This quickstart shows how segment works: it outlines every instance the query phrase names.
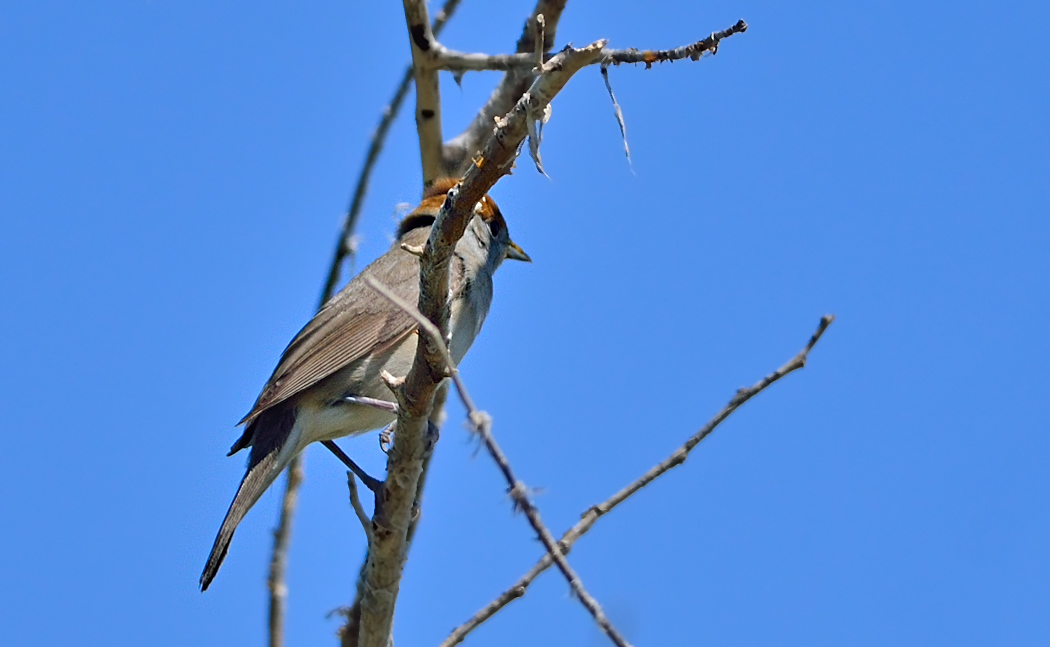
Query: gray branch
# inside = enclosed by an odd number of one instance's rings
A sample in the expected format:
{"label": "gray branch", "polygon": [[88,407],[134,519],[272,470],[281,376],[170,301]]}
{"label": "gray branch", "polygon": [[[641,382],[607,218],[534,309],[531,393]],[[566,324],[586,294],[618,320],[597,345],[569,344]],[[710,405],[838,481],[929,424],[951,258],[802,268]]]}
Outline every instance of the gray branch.
{"label": "gray branch", "polygon": [[283,498],[278,528],[274,532],[274,543],[268,576],[269,606],[268,622],[270,647],[284,647],[284,622],[288,590],[286,583],[287,557],[299,487],[303,479],[302,456],[300,455],[288,466],[285,492]]}
{"label": "gray branch", "polygon": [[427,64],[432,50],[439,46],[432,31],[425,0],[403,0],[405,14],[412,56],[412,63],[416,92],[416,110],[415,114],[422,166],[424,187],[430,186],[435,180],[442,176],[442,141],[441,108],[438,70]]}
{"label": "gray branch", "polygon": [[[534,79],[532,68],[517,68],[507,72],[471,124],[459,135],[445,144],[443,151],[444,168],[448,176],[461,176],[470,163],[470,159],[491,134],[494,119],[509,112]],[[538,48],[545,53],[552,49],[561,15],[568,0],[538,0],[536,6],[524,25],[522,34],[514,48],[518,54],[535,52]],[[541,14],[544,18],[544,35],[542,43],[536,43],[536,22]]]}
{"label": "gray branch", "polygon": [[491,416],[476,407],[445,344],[440,330],[417,310],[379,282],[369,277],[368,285],[412,317],[429,338],[432,344],[439,348],[446,369],[468,414],[468,421],[472,430],[480,436],[489,453],[506,479],[515,507],[523,511],[537,535],[548,550],[548,554],[567,579],[573,592],[612,641],[620,647],[630,647],[626,641],[612,625],[597,602],[584,587],[582,581],[568,563],[562,551],[541,519],[538,509],[527,496],[528,489],[524,483],[515,476],[509,461],[497,443],[491,430],[492,424]]}
{"label": "gray branch", "polygon": [[[426,61],[432,68],[458,72],[485,70],[506,70],[505,76],[486,104],[465,131],[445,144],[443,151],[443,161],[446,174],[455,175],[460,172],[491,130],[492,120],[521,95],[531,78],[536,62],[535,55],[523,47],[524,34],[518,45],[518,54],[500,55],[468,54],[454,51],[437,44]],[[645,63],[648,69],[655,62],[680,60],[686,58],[697,60],[706,52],[715,53],[724,38],[746,31],[748,25],[741,19],[730,28],[717,32],[693,44],[669,50],[606,49],[595,63],[604,67],[626,63]],[[529,25],[535,25],[538,15],[543,15],[546,21],[544,46],[548,49],[553,41],[560,11],[553,20],[538,8],[530,20],[525,31],[529,33]]]}
{"label": "gray branch", "polygon": [[[322,304],[333,294],[341,276],[342,268],[346,261],[351,267],[356,251],[353,244],[353,235],[369,186],[371,175],[382,151],[391,126],[399,113],[413,81],[413,68],[411,63],[403,73],[402,78],[391,100],[383,110],[379,123],[373,133],[361,172],[356,182],[350,206],[347,211],[322,293]],[[432,34],[437,38],[462,0],[448,0],[435,18],[432,27]]]}
{"label": "gray branch", "polygon": [[[359,642],[360,647],[387,647],[390,638],[396,601],[405,560],[418,482],[422,473],[426,445],[425,430],[433,399],[447,373],[440,346],[427,336],[420,336],[412,368],[404,378],[390,381],[399,409],[393,446],[388,454],[387,477],[373,519],[373,540],[363,574]],[[420,293],[418,309],[439,330],[441,340],[448,334],[450,314],[448,300],[451,255],[456,244],[465,231],[475,206],[503,175],[508,173],[527,131],[526,120],[539,114],[576,72],[599,58],[605,43],[601,41],[581,49],[567,49],[546,63],[530,90],[498,124],[482,153],[467,171],[461,183],[450,191],[434,223],[420,262]],[[411,25],[410,2],[406,1],[406,14]]]}
{"label": "gray branch", "polygon": [[[575,542],[593,527],[597,520],[634,494],[673,468],[684,463],[690,452],[720,424],[742,405],[772,384],[792,372],[805,366],[809,353],[835,318],[831,315],[825,315],[821,320],[817,330],[803,349],[787,363],[751,387],[738,390],[729,403],[695,434],[667,458],[601,504],[593,506],[584,513],[580,521],[557,542],[561,554],[567,554]],[[462,625],[455,629],[439,647],[452,647],[462,642],[467,635],[513,601],[523,596],[533,581],[554,563],[553,553],[549,552],[536,565],[517,582]]]}

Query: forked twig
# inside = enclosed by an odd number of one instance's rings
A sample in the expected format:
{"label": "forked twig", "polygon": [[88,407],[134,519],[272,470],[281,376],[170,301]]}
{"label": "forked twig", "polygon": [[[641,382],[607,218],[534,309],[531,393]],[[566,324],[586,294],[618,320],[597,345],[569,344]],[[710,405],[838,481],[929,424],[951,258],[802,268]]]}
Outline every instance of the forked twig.
{"label": "forked twig", "polygon": [[[597,520],[644,487],[671,469],[685,462],[688,454],[722,422],[747,401],[775,382],[792,372],[805,366],[809,353],[834,319],[834,315],[825,315],[821,320],[818,328],[804,348],[793,358],[781,367],[751,387],[738,390],[729,403],[695,434],[666,459],[652,468],[639,478],[602,503],[591,507],[582,516],[581,520],[557,542],[562,554],[567,554],[575,542],[593,527]],[[439,647],[452,647],[462,642],[468,634],[493,616],[512,601],[523,596],[531,583],[554,563],[550,551],[527,573],[517,582],[462,625],[457,627]]]}

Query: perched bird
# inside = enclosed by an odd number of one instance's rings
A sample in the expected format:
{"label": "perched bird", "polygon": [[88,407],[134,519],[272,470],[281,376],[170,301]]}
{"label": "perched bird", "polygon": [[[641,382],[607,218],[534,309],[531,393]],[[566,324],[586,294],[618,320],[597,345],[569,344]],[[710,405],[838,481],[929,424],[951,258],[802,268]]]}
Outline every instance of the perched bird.
{"label": "perched bird", "polygon": [[[416,324],[410,316],[369,287],[363,279],[370,276],[413,305],[419,301],[419,258],[401,247],[424,245],[447,192],[456,180],[439,180],[428,190],[419,206],[402,220],[391,249],[374,261],[327,303],[289,344],[250,412],[239,422],[247,427],[231,449],[229,455],[250,447],[247,471],[220,528],[200,579],[201,591],[206,590],[219,569],[238,523],[295,456],[311,443],[361,433],[383,427],[395,419],[389,411],[345,400],[357,396],[389,400],[390,394],[380,375],[385,370],[396,376],[406,375],[413,361],[417,342]],[[510,238],[504,218],[493,200],[486,195],[476,206],[474,215],[453,253],[450,281],[451,321],[450,353],[457,364],[464,356],[480,330],[492,301],[492,276],[504,259],[531,260]]]}

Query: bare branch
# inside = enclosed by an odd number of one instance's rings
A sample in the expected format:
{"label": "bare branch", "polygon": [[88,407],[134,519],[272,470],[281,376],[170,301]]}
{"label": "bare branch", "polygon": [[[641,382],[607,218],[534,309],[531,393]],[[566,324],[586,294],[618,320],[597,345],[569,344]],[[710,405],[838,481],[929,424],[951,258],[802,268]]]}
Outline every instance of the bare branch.
{"label": "bare branch", "polygon": [[[493,55],[460,52],[446,47],[435,41],[419,63],[427,69],[456,72],[479,71],[529,71],[551,57],[543,52]],[[716,53],[722,39],[747,30],[747,24],[741,20],[728,29],[713,33],[708,37],[689,45],[667,50],[610,49],[604,52],[600,65],[605,66],[611,65],[645,63],[648,69],[654,63],[686,59],[698,60],[707,52]]]}
{"label": "bare branch", "polygon": [[498,445],[491,431],[492,420],[488,414],[478,410],[468,392],[442,338],[440,330],[409,304],[370,276],[366,280],[368,285],[412,317],[430,338],[433,344],[443,349],[442,356],[462,401],[468,412],[468,419],[474,432],[480,435],[486,447],[508,482],[509,490],[517,508],[522,510],[536,533],[547,548],[552,559],[566,577],[574,593],[616,645],[623,647],[629,645],[608,620],[597,601],[588,593],[579,577],[567,562],[562,551],[541,519],[538,510],[527,495],[527,486],[515,476],[507,458]]}
{"label": "bare branch", "polygon": [[[350,206],[345,217],[322,294],[322,305],[332,296],[339,281],[344,261],[349,261],[351,267],[356,250],[351,240],[369,187],[370,178],[381,153],[391,126],[396,118],[407,95],[413,79],[413,69],[410,64],[403,74],[402,78],[389,104],[383,109],[381,118],[372,136],[362,169],[355,186]],[[444,6],[435,18],[432,27],[432,32],[435,38],[439,35],[462,0],[447,0]]]}
{"label": "bare branch", "polygon": [[[535,78],[531,70],[522,68],[508,71],[470,125],[459,135],[445,144],[443,152],[444,168],[448,176],[461,176],[467,168],[472,157],[491,134],[494,118],[507,114]],[[537,49],[547,52],[552,49],[561,15],[568,0],[538,0],[532,13],[525,23],[522,34],[516,45],[515,51],[519,54],[533,52]],[[542,43],[537,43],[535,25],[540,14],[544,17],[544,38]]]}
{"label": "bare branch", "polygon": [[416,94],[416,120],[424,183],[424,187],[430,186],[437,178],[442,176],[442,134],[439,80],[437,70],[426,64],[429,51],[438,45],[432,31],[425,0],[403,0],[406,22],[410,38]]}
{"label": "bare branch", "polygon": [[[825,315],[821,320],[817,330],[802,351],[784,365],[749,388],[740,389],[726,406],[670,456],[604,502],[592,507],[583,514],[581,520],[558,541],[561,554],[567,554],[575,542],[593,527],[597,520],[644,487],[671,469],[685,462],[688,454],[722,422],[747,401],[775,382],[792,372],[805,366],[809,353],[834,319],[834,315]],[[524,595],[528,587],[539,575],[555,562],[550,552],[517,582],[476,614],[468,621],[455,629],[439,647],[452,647],[462,642],[468,634],[493,616],[508,604]]]}
{"label": "bare branch", "polygon": [[645,63],[647,69],[651,67],[653,63],[685,59],[698,60],[706,52],[716,53],[721,40],[734,34],[746,32],[748,26],[744,20],[739,20],[736,24],[725,30],[713,33],[708,37],[690,45],[670,50],[652,50],[640,51],[636,49],[616,50],[607,51],[602,63],[603,65],[629,63]]}
{"label": "bare branch", "polygon": [[[524,35],[516,55],[499,55],[468,54],[451,50],[439,44],[433,49],[426,64],[434,68],[456,72],[487,70],[507,70],[504,78],[473,122],[465,131],[445,145],[443,153],[444,166],[447,174],[458,175],[466,165],[468,159],[488,134],[493,120],[503,106],[507,106],[523,93],[537,60],[537,53],[521,48]],[[748,25],[742,19],[728,29],[717,32],[693,44],[670,50],[642,51],[635,49],[605,50],[597,63],[604,67],[626,63],[645,63],[648,69],[655,62],[672,61],[687,58],[697,60],[706,52],[716,53],[720,41],[734,34],[746,31]],[[529,24],[535,25],[540,15],[546,20],[546,43],[553,41],[553,28],[546,14],[533,14]],[[623,130],[621,115],[618,119]]]}
{"label": "bare branch", "polygon": [[302,459],[300,455],[288,468],[285,494],[283,498],[280,519],[274,534],[274,547],[272,553],[268,578],[269,602],[269,643],[271,647],[284,647],[284,619],[288,591],[285,581],[287,566],[287,557],[299,487],[303,479]]}
{"label": "bare branch", "polygon": [[372,530],[371,521],[364,509],[360,499],[353,470],[347,470],[347,479],[350,502],[361,525],[369,544],[372,542]]}
{"label": "bare branch", "polygon": [[[389,454],[381,507],[373,517],[374,539],[363,574],[359,644],[363,647],[386,647],[390,638],[395,605],[406,555],[408,534],[426,453],[425,430],[434,396],[447,371],[439,346],[428,336],[420,336],[411,370],[395,392],[398,410],[394,442]],[[442,340],[450,327],[448,295],[452,251],[466,228],[475,206],[501,176],[508,172],[526,132],[525,119],[544,108],[575,72],[598,58],[605,43],[601,41],[583,49],[567,49],[543,66],[542,73],[505,119],[500,120],[482,155],[468,170],[462,182],[450,191],[432,227],[420,265],[420,284],[419,311],[438,328]]]}

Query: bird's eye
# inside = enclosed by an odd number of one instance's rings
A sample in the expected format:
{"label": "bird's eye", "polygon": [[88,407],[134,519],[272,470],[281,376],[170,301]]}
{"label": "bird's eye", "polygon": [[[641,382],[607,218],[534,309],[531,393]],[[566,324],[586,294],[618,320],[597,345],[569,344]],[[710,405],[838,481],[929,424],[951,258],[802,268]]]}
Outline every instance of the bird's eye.
{"label": "bird's eye", "polygon": [[504,226],[502,221],[498,218],[492,218],[488,223],[491,233],[493,237],[498,237],[502,231]]}

